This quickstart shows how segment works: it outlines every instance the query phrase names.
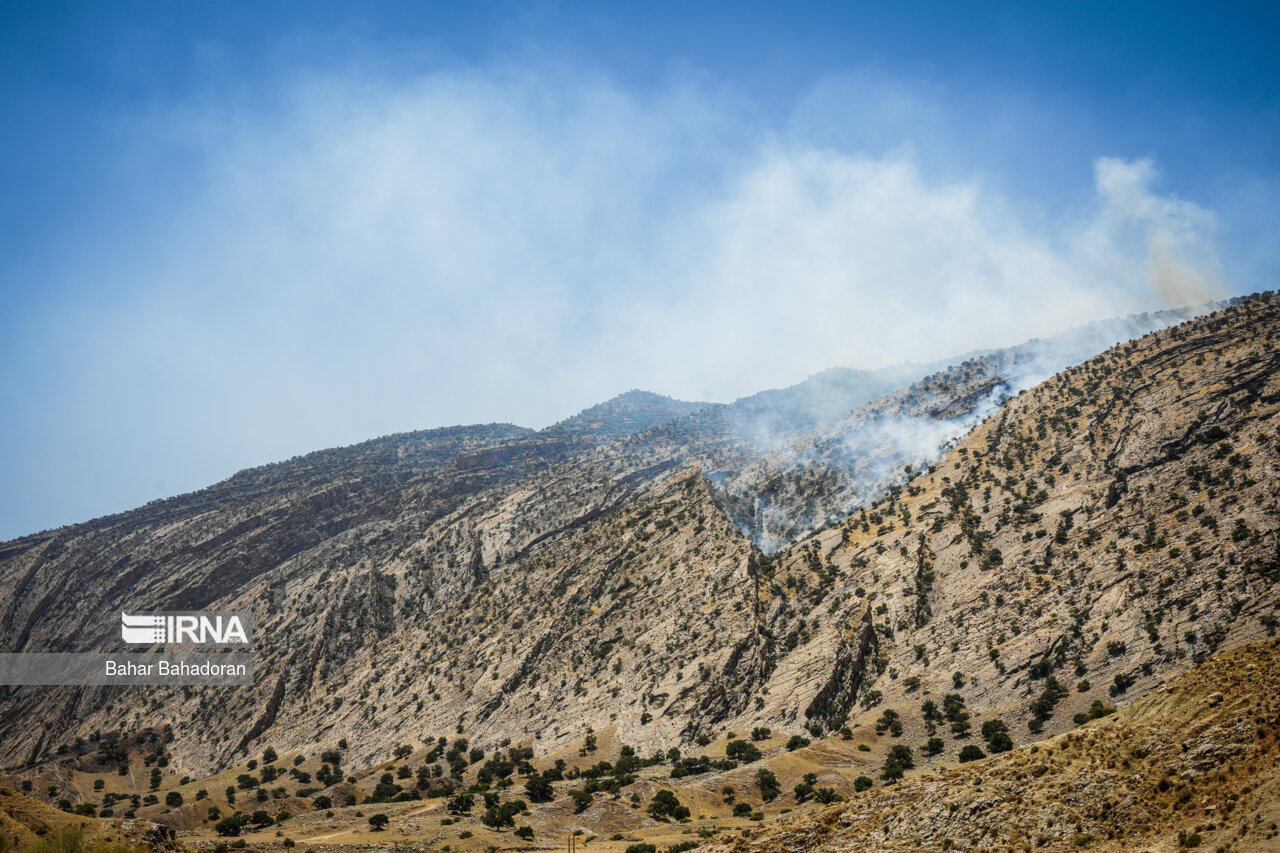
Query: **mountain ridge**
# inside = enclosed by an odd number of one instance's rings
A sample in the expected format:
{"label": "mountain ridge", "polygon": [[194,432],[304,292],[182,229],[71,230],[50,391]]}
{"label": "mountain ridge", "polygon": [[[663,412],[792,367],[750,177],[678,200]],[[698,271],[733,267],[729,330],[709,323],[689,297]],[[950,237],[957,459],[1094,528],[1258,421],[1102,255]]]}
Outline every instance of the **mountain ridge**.
{"label": "mountain ridge", "polygon": [[[53,774],[95,730],[123,738],[164,730],[170,781],[222,777],[265,746],[312,761],[342,740],[356,798],[373,797],[380,769],[403,748],[428,774],[424,792],[475,784],[477,768],[428,757],[438,736],[462,736],[486,752],[519,748],[539,771],[557,757],[582,764],[619,759],[621,747],[661,759],[618,795],[654,796],[665,772],[712,771],[668,754],[726,762],[727,734],[769,729],[759,748],[788,785],[801,784],[803,760],[825,768],[821,783],[841,797],[854,794],[853,779],[833,769],[837,757],[872,777],[895,745],[907,746],[926,772],[953,761],[987,723],[1002,725],[1017,748],[1065,733],[1098,702],[1121,709],[1200,663],[1274,633],[1280,622],[1275,420],[1280,414],[1280,301],[1268,293],[1117,345],[1005,400],[939,458],[845,515],[765,555],[724,508],[724,465],[767,453],[718,406],[568,452],[565,439],[506,426],[418,439],[403,470],[376,461],[401,455],[393,441],[301,465],[332,467],[335,477],[308,473],[299,489],[275,491],[281,471],[266,472],[252,501],[205,507],[198,513],[65,531],[0,559],[0,582],[13,592],[0,617],[6,650],[109,643],[117,607],[248,609],[255,613],[256,684],[231,694],[210,689],[16,688],[0,693],[0,747],[13,774],[41,780],[52,799],[83,797],[71,776]],[[992,380],[1007,381],[1001,357],[990,357],[912,382],[922,411],[976,411]],[[210,824],[156,805],[136,811],[199,835]],[[716,799],[682,786],[716,820],[729,818]],[[747,792],[754,765],[720,771]],[[793,758],[786,746],[796,738],[816,741]],[[571,801],[564,779],[552,804]],[[786,798],[760,809],[775,817]],[[900,407],[892,395],[871,407]]]}

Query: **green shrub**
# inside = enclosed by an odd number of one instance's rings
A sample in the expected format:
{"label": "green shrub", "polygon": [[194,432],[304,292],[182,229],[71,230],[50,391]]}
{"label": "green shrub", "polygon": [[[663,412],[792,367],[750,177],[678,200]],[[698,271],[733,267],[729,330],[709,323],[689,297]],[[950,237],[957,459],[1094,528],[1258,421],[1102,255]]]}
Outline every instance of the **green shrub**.
{"label": "green shrub", "polygon": [[586,810],[592,804],[594,797],[589,793],[580,789],[569,790],[569,795],[575,802],[575,813],[580,813]]}
{"label": "green shrub", "polygon": [[662,789],[655,794],[649,806],[649,811],[652,816],[659,819],[669,817],[678,820],[687,819],[691,814],[689,809],[680,803],[675,794],[670,790]]}
{"label": "green shrub", "polygon": [[216,823],[214,829],[220,836],[229,837],[237,836],[241,833],[242,825],[238,817],[228,817],[220,820]]}
{"label": "green shrub", "polygon": [[1100,700],[1095,700],[1091,705],[1087,712],[1076,714],[1073,718],[1074,722],[1078,725],[1113,714],[1114,714],[1116,709],[1112,706],[1107,706]]}
{"label": "green shrub", "polygon": [[808,746],[811,742],[809,739],[797,734],[792,736],[787,742],[786,745],[787,750],[792,751]]}
{"label": "green shrub", "polygon": [[553,801],[554,797],[554,790],[551,782],[540,775],[535,775],[526,782],[524,787],[528,796],[531,801],[540,803]]}
{"label": "green shrub", "polygon": [[988,748],[992,754],[1007,752],[1013,748],[1013,743],[1011,737],[1007,732],[1002,731],[994,734],[988,741]]}
{"label": "green shrub", "polygon": [[763,756],[762,752],[750,742],[745,740],[733,740],[728,743],[726,749],[726,754],[728,758],[748,763],[754,762],[760,760]]}
{"label": "green shrub", "polygon": [[759,787],[762,799],[766,802],[770,802],[775,799],[781,792],[780,784],[777,777],[774,772],[766,768],[762,768],[757,771],[756,780]]}
{"label": "green shrub", "polygon": [[998,719],[986,720],[982,725],[981,730],[982,738],[989,741],[996,733],[1003,732],[1007,732],[1007,727],[1004,722]]}
{"label": "green shrub", "polygon": [[1136,681],[1135,677],[1122,673],[1116,675],[1113,680],[1113,684],[1109,688],[1109,693],[1113,697],[1124,693]]}

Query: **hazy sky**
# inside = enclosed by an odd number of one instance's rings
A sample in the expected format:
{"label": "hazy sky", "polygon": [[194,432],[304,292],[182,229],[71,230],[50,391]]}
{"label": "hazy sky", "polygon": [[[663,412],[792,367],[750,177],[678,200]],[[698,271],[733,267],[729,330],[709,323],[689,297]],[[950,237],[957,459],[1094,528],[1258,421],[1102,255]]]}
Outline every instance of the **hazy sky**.
{"label": "hazy sky", "polygon": [[540,427],[634,386],[689,399],[728,400],[836,365],[870,367],[1015,342],[1090,319],[1273,287],[1280,264],[1280,57],[1275,4],[907,3],[819,5],[522,3],[40,3],[0,4],[0,426],[0,539],[115,511],[215,482],[241,468],[400,430],[499,420]]}

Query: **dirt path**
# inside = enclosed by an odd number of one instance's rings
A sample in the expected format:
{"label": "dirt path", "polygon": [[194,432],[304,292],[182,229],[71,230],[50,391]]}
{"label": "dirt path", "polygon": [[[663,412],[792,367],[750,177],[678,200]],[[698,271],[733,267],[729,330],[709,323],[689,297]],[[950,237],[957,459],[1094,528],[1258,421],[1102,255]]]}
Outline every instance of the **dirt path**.
{"label": "dirt path", "polygon": [[301,839],[304,842],[314,842],[329,839],[341,835],[349,834],[352,831],[348,829],[323,835],[312,836],[312,837]]}
{"label": "dirt path", "polygon": [[[299,839],[303,842],[316,842],[326,840],[341,835],[350,834],[355,831],[351,829],[345,829],[336,832]],[[419,815],[437,808],[439,804],[431,803],[398,816],[397,819],[407,818]]]}

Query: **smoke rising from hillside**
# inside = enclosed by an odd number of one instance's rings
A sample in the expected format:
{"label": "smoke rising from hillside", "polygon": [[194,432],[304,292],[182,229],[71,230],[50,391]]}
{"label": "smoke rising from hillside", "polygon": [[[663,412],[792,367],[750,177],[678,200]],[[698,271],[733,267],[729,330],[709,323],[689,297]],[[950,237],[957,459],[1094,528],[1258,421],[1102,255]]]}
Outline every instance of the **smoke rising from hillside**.
{"label": "smoke rising from hillside", "polygon": [[[1097,240],[1112,244],[1134,237],[1145,247],[1144,267],[1148,285],[1166,306],[1200,305],[1224,296],[1221,269],[1213,239],[1215,224],[1211,214],[1194,204],[1185,201],[1160,197],[1152,191],[1157,172],[1149,160],[1126,161],[1102,157],[1096,164],[1096,185],[1104,204],[1102,216],[1095,228],[1102,229]],[[1141,255],[1134,247],[1128,247],[1132,258]]]}
{"label": "smoke rising from hillside", "polygon": [[[842,517],[882,495],[887,486],[907,481],[909,468],[918,472],[941,459],[948,450],[1013,397],[1117,344],[1192,318],[1198,309],[1148,313],[1084,325],[1048,338],[1030,341],[1015,347],[953,360],[944,371],[921,370],[893,393],[837,417],[813,413],[818,427],[798,437],[773,441],[765,454],[736,473],[716,478],[717,488],[730,514],[767,554],[811,531]],[[742,413],[749,422],[739,425],[741,434],[749,438],[763,434]]]}
{"label": "smoke rising from hillside", "polygon": [[3,389],[16,400],[38,387],[59,389],[50,404],[18,413],[6,435],[8,448],[61,447],[4,461],[6,480],[63,483],[48,493],[44,514],[64,505],[71,483],[113,483],[114,493],[62,522],[202,485],[242,467],[399,430],[462,422],[513,421],[539,427],[633,386],[687,399],[726,400],[795,381],[830,366],[875,367],[1015,343],[1085,321],[1202,299],[1221,287],[1210,211],[1160,194],[1152,162],[1102,158],[1096,164],[1093,203],[1072,215],[1048,213],[969,178],[933,174],[905,148],[865,152],[822,146],[787,128],[761,129],[749,106],[697,82],[639,95],[591,74],[434,73],[406,81],[352,73],[287,82],[266,109],[198,103],[138,122],[135,166],[162,149],[180,149],[195,165],[164,207],[70,256],[54,288],[109,280],[113,301],[31,317],[11,346],[14,364],[36,350],[48,356]]}

